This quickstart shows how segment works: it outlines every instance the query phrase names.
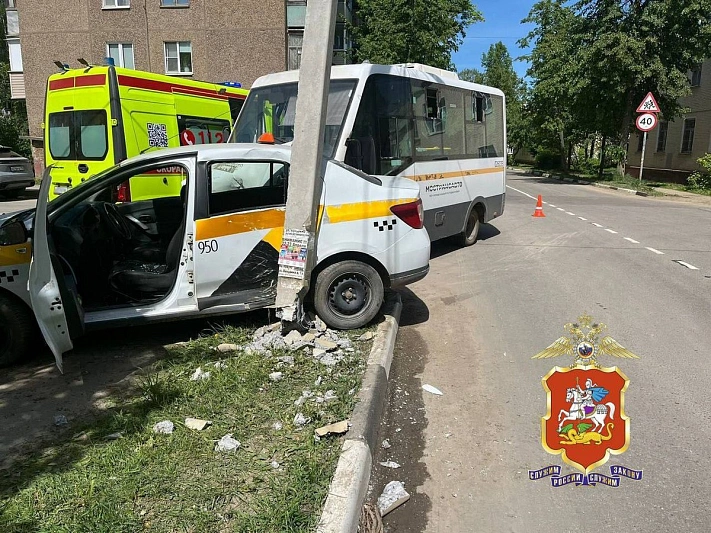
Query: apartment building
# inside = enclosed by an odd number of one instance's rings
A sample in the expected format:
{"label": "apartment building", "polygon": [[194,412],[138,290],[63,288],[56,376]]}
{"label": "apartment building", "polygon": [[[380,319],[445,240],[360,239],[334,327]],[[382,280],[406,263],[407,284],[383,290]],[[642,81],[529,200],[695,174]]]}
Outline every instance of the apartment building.
{"label": "apartment building", "polygon": [[[689,74],[691,94],[679,101],[689,112],[673,121],[666,121],[661,115],[658,126],[647,134],[645,153],[643,178],[685,184],[689,174],[698,169],[697,159],[711,151],[711,59],[707,59]],[[630,138],[627,156],[629,174],[638,178],[642,151],[643,134],[635,129]]]}
{"label": "apartment building", "polygon": [[[307,1],[272,0],[4,0],[6,6],[11,73],[12,97],[26,99],[31,140],[36,173],[41,173],[44,167],[42,127],[46,81],[49,75],[58,71],[55,61],[75,67],[81,66],[76,59],[82,58],[92,64],[105,64],[107,56],[118,66],[214,82],[235,81],[248,88],[260,75],[299,67]],[[353,20],[352,0],[343,0],[338,3],[339,20],[334,41],[334,63],[346,63],[349,57],[350,41],[347,35],[347,23]]]}

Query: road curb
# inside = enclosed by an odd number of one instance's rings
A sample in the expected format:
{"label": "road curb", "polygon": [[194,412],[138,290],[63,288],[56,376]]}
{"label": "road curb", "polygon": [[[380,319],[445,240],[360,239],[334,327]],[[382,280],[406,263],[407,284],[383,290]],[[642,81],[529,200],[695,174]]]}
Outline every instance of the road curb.
{"label": "road curb", "polygon": [[357,403],[351,418],[351,427],[343,444],[342,449],[317,528],[317,533],[353,533],[357,531],[361,509],[367,492],[374,452],[376,445],[377,431],[385,405],[388,380],[402,307],[401,296],[396,293],[391,293],[387,296],[383,312],[384,319],[377,329],[373,342]]}
{"label": "road curb", "polygon": [[590,181],[582,180],[571,178],[561,177],[553,174],[547,173],[543,173],[542,176],[548,178],[556,179],[560,181],[564,181],[574,183],[582,184],[591,185],[595,187],[621,191],[640,196],[648,197],[648,193],[631,189],[613,186]]}

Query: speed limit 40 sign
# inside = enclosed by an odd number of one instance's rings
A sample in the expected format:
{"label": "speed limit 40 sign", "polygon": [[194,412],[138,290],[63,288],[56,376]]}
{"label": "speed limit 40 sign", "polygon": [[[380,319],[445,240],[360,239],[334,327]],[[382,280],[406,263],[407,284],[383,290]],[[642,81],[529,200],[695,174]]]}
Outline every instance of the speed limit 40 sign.
{"label": "speed limit 40 sign", "polygon": [[653,130],[656,126],[658,121],[656,115],[652,113],[643,113],[637,117],[636,122],[636,127],[641,131],[645,132]]}

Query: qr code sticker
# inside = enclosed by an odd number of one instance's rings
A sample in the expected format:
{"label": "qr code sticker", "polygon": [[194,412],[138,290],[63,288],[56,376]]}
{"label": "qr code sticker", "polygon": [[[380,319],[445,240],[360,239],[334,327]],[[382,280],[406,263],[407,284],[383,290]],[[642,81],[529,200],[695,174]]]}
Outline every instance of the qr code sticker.
{"label": "qr code sticker", "polygon": [[147,123],[147,127],[149,143],[149,147],[168,147],[167,128],[166,124]]}

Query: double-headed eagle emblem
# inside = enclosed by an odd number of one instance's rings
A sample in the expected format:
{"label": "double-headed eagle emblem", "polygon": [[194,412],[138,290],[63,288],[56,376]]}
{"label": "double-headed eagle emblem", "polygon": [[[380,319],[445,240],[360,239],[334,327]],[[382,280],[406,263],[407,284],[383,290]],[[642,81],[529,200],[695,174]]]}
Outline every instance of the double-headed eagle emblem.
{"label": "double-headed eagle emblem", "polygon": [[549,358],[566,355],[574,357],[574,361],[571,367],[579,366],[599,368],[596,358],[601,355],[608,355],[620,358],[640,358],[621,345],[610,336],[605,336],[597,342],[600,335],[607,327],[604,323],[594,323],[592,317],[586,313],[578,318],[578,322],[565,324],[564,328],[571,334],[572,338],[564,336],[558,339],[545,349],[532,358],[537,359]]}

